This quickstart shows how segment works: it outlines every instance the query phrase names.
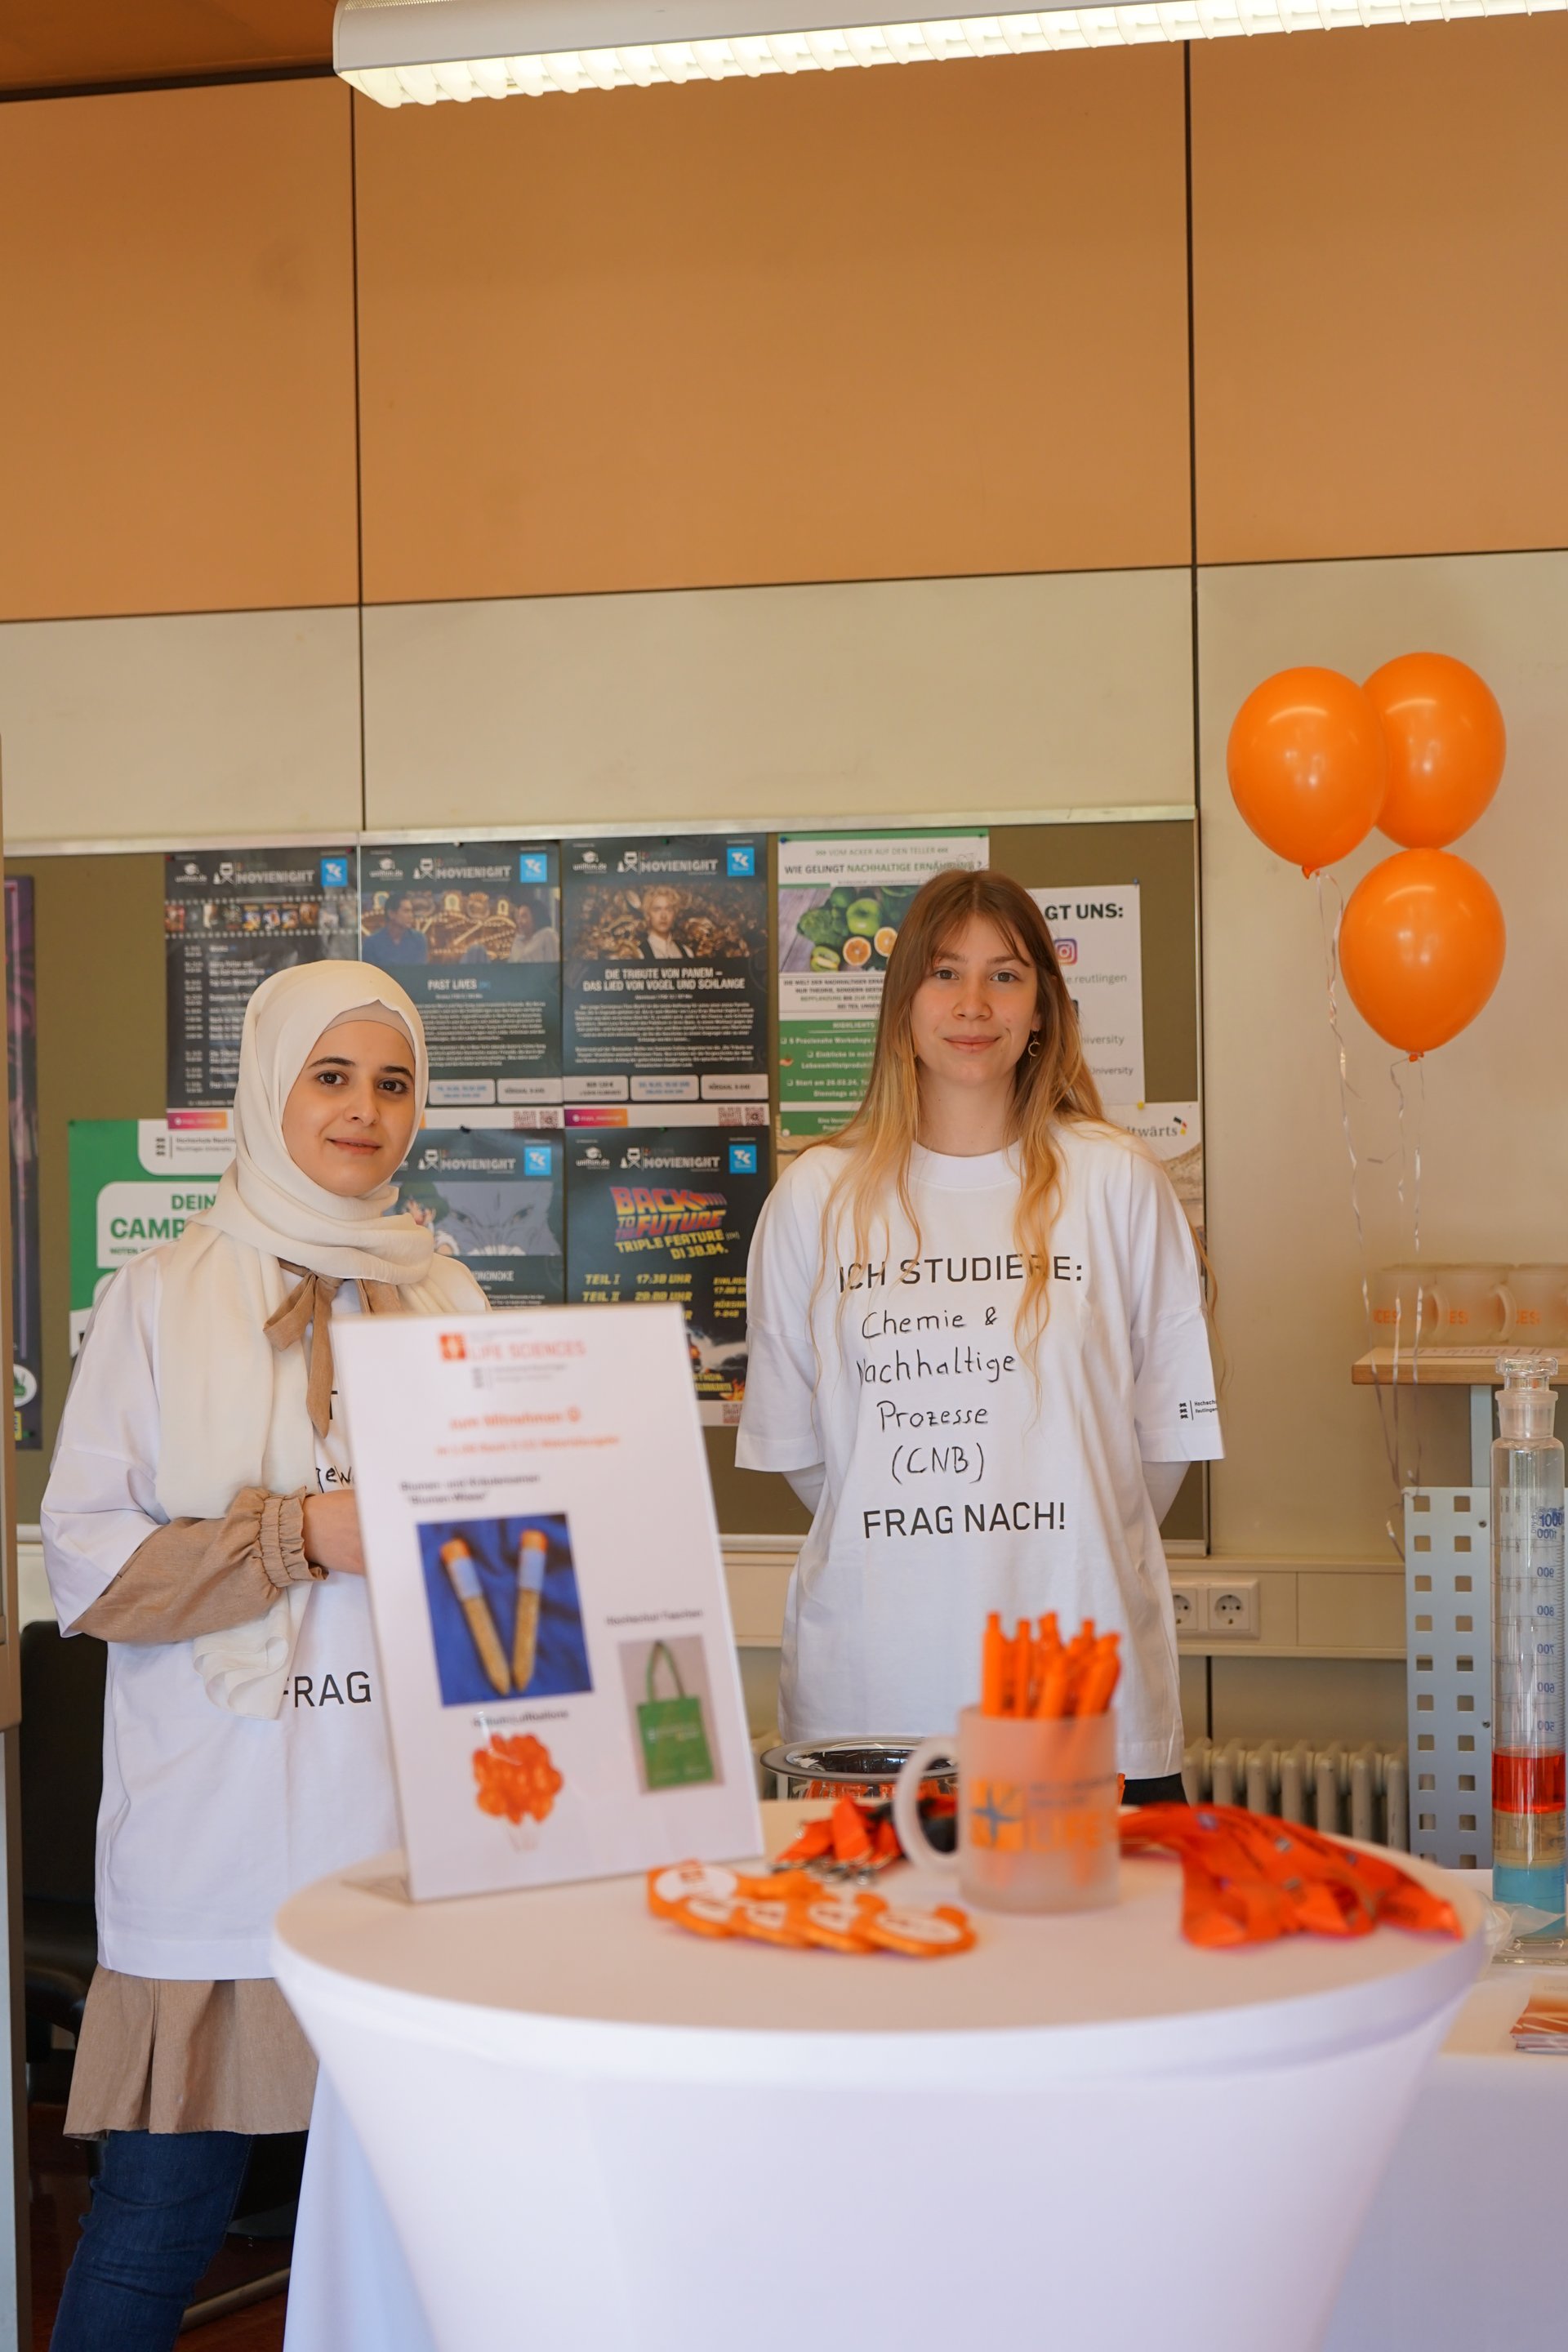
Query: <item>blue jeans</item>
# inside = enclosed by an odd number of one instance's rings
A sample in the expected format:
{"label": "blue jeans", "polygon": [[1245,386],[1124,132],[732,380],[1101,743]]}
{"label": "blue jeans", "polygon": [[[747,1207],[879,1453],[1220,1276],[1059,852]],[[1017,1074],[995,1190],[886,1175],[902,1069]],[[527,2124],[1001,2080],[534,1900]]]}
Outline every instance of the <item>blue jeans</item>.
{"label": "blue jeans", "polygon": [[166,2134],[109,2132],[78,2248],[67,2277],[49,2347],[55,2352],[170,2352],[193,2291],[225,2238],[243,2183],[252,2142],[247,2135],[216,2131]]}

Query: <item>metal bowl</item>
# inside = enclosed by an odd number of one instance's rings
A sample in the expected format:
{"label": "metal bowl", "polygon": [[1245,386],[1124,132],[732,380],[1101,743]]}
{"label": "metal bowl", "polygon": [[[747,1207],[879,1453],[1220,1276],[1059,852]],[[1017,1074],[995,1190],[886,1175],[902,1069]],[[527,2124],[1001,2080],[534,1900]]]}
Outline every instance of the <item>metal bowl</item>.
{"label": "metal bowl", "polygon": [[[763,1752],[761,1761],[763,1771],[773,1775],[777,1796],[786,1799],[849,1793],[879,1800],[887,1798],[902,1767],[919,1742],[914,1738],[858,1736],[777,1746]],[[955,1776],[940,1771],[927,1775],[924,1785],[952,1789]]]}

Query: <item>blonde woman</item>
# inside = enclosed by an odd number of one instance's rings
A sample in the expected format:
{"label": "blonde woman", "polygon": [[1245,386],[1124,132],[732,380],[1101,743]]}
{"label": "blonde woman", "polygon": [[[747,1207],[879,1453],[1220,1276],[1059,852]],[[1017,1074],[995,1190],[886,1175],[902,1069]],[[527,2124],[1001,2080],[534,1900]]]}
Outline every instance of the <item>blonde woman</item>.
{"label": "blonde woman", "polygon": [[236,1156],[212,1206],[180,1235],[121,1268],[96,1310],[68,1399],[42,1515],[46,1563],[60,1626],[110,1645],[97,1874],[100,1965],[89,1993],[66,2129],[104,2138],[102,2161],[52,2338],[54,2352],[167,2352],[192,2289],[226,2234],[254,2135],[305,2129],[315,2080],[312,2056],[268,1971],[271,1916],[301,1884],[397,1842],[397,1824],[353,1482],[333,1378],[331,1325],[345,1312],[474,1312],[485,1304],[477,1284],[412,1216],[387,1214],[426,1096],[426,1063],[419,1015],[395,980],[364,963],[332,960],[277,973],[256,991],[245,1016],[235,1114]]}
{"label": "blonde woman", "polygon": [[1086,1615],[1122,1635],[1119,1757],[1131,1802],[1179,1798],[1182,1735],[1172,1596],[1158,1530],[1189,1463],[1222,1453],[1195,1245],[1166,1176],[1139,1144],[1106,1123],[1046,923],[1026,891],[1002,874],[938,875],[912,902],[888,963],[872,1073],[862,1107],[840,1135],[801,1154],[773,1193],[756,1233],[749,1271],[750,1364],[736,1459],[742,1467],[783,1473],[815,1514],[789,1591],[784,1643],[779,1727],[786,1738],[947,1731],[976,1696],[984,1621],[1057,1611],[1068,1632]]}

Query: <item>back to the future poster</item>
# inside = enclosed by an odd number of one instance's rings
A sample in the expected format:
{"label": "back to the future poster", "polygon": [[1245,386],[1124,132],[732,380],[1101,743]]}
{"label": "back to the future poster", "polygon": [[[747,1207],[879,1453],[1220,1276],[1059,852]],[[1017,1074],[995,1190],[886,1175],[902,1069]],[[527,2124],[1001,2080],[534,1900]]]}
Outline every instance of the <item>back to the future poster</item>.
{"label": "back to the future poster", "polygon": [[693,1376],[704,1423],[731,1426],[739,1421],[746,1373],[746,1270],[751,1241],[768,1187],[766,1144],[757,1131],[694,1127],[622,1133],[574,1131],[567,1133],[568,1300],[585,1303],[675,1302],[683,1307]]}

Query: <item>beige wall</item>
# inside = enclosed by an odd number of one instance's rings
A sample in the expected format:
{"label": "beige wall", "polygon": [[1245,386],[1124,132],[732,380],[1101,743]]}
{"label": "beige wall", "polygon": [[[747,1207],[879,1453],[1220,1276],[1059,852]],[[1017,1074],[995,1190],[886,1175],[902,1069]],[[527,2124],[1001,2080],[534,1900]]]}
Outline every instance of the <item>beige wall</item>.
{"label": "beige wall", "polygon": [[1193,804],[1190,586],[1185,570],[478,602],[370,608],[364,619],[367,811],[372,826],[431,829],[447,824],[567,825],[712,816],[756,819]]}
{"label": "beige wall", "polygon": [[[1350,1360],[1367,1345],[1316,891],[1245,829],[1221,782],[1228,721],[1251,685],[1283,666],[1321,662],[1360,677],[1395,653],[1434,646],[1473,663],[1499,694],[1510,730],[1507,774],[1492,808],[1458,845],[1499,891],[1509,929],[1508,963],[1493,1001],[1473,1027],[1405,1078],[1413,1107],[1421,1099],[1423,1254],[1522,1261],[1567,1257],[1568,1101],[1559,1045],[1568,991],[1568,925],[1563,915],[1560,839],[1568,693],[1568,553],[1542,553],[1222,569],[1200,575],[1206,1128],[1210,1227],[1224,1286],[1223,1329],[1232,1373],[1224,1408],[1227,1459],[1213,1476],[1212,1531],[1219,1550],[1372,1554],[1394,1498],[1373,1393],[1350,1388]],[[1412,1227],[1396,1199],[1398,1127],[1390,1053],[1346,1004],[1342,1019],[1357,1098],[1351,1107],[1371,1264],[1409,1256]],[[1420,1412],[1426,1465],[1463,1463],[1459,1400],[1427,1397]],[[1345,889],[1393,845],[1377,835],[1337,872]],[[1414,1468],[1414,1431],[1406,1429],[1405,1469]]]}

